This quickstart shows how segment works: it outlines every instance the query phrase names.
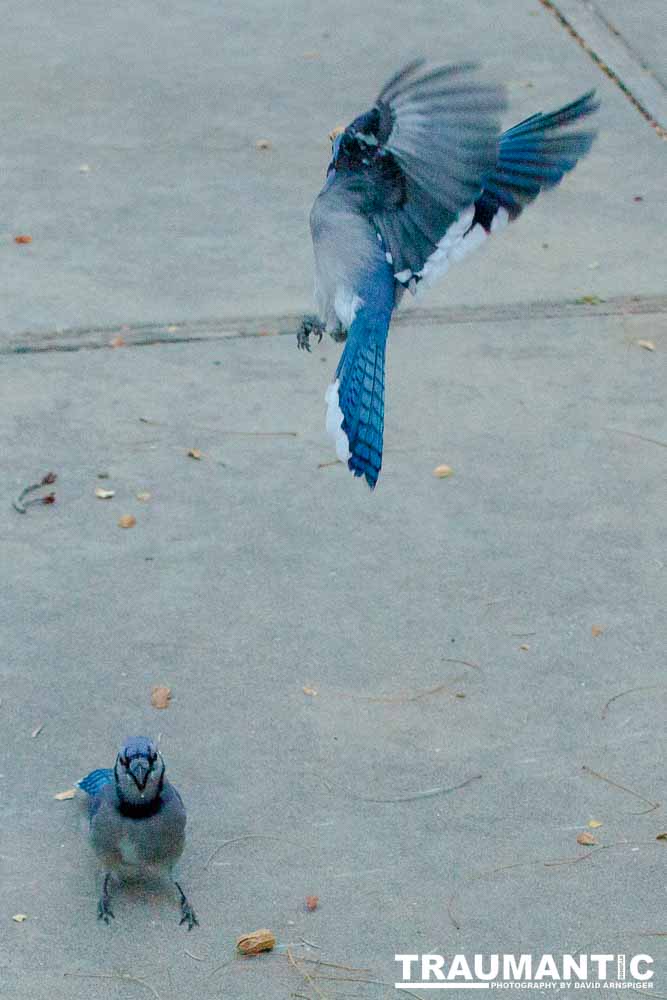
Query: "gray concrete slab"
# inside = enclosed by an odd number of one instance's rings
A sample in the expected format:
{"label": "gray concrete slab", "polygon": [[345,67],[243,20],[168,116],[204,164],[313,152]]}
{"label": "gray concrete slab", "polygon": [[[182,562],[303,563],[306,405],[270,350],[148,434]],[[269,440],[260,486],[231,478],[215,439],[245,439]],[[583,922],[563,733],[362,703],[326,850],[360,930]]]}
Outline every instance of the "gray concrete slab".
{"label": "gray concrete slab", "polygon": [[[665,292],[663,275],[649,263],[666,255],[661,142],[619,90],[537,1],[396,4],[372,0],[362,9],[352,0],[332,4],[295,2],[280,8],[263,0],[233,0],[223,6],[202,0],[166,5],[160,2],[103,4],[70,2],[15,5],[3,31],[4,55],[0,62],[3,189],[0,331],[51,330],[64,327],[219,318],[251,312],[268,315],[303,310],[311,305],[312,269],[307,220],[310,205],[324,178],[331,126],[357,115],[398,63],[419,51],[444,60],[480,59],[489,76],[509,83],[511,100],[508,124],[534,111],[555,106],[596,85],[604,101],[599,118],[601,137],[594,153],[556,193],[534,205],[517,227],[456,270],[425,300],[433,304],[558,299],[584,295],[653,294]],[[33,244],[17,247],[12,238],[27,232]],[[257,151],[257,139],[270,139],[272,150]]]}
{"label": "gray concrete slab", "polygon": [[655,128],[662,139],[667,128],[667,90],[664,73],[664,52],[659,52],[667,21],[665,10],[649,2],[630,6],[619,22],[624,27],[621,32],[615,22],[615,15],[621,11],[621,4],[610,4],[611,12],[605,5],[586,0],[541,0],[566,26],[604,72],[611,76]]}
{"label": "gray concrete slab", "polygon": [[650,68],[665,88],[667,88],[667,61],[665,53],[664,40],[667,29],[667,12],[660,0],[641,0],[641,3],[633,4],[624,3],[620,0],[606,0],[596,5],[600,13],[622,37],[640,60]]}
{"label": "gray concrete slab", "polygon": [[[664,799],[665,643],[665,327],[652,316],[609,316],[400,328],[391,333],[385,470],[375,495],[334,465],[322,425],[322,397],[337,350],[330,342],[305,358],[287,337],[4,358],[6,399],[0,419],[0,446],[9,460],[3,488],[4,602],[0,688],[3,741],[3,932],[0,947],[0,980],[12,998],[158,995],[167,998],[320,996],[288,963],[286,952],[372,970],[357,977],[393,984],[395,951],[648,951],[656,960],[656,989],[667,986],[664,929],[664,807],[644,812]],[[161,734],[163,753],[190,809],[191,833],[182,872],[202,922],[195,934],[179,929],[174,899],[121,894],[111,929],[96,923],[93,871],[77,803],[52,799],[90,766],[110,764],[118,742],[132,730]],[[27,480],[50,468],[58,472],[57,505],[18,515],[8,505]],[[262,926],[273,928],[283,949],[268,959],[229,962],[236,934]],[[546,868],[545,862],[583,857],[576,836],[592,818],[603,822],[595,837],[608,849],[578,863]],[[324,996],[392,997],[392,986],[320,982]],[[148,704],[155,682],[173,687],[172,708],[159,713]],[[93,497],[100,470],[117,495],[107,502]],[[421,799],[419,793],[476,777],[465,788]],[[452,479],[436,480],[431,469],[443,461],[455,469]],[[303,909],[307,893],[321,897],[315,914]],[[131,531],[116,526],[125,512],[138,518]],[[585,765],[630,792],[582,771]],[[204,452],[199,462],[185,455],[192,445]],[[637,346],[637,339],[653,339],[654,353]]]}

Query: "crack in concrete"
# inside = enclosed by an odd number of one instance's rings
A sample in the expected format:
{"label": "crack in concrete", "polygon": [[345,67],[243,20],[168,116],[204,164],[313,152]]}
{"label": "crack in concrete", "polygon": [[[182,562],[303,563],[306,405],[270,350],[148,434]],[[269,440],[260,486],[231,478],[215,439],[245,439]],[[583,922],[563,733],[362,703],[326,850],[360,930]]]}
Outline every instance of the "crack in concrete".
{"label": "crack in concrete", "polygon": [[[187,322],[126,324],[106,327],[88,327],[42,332],[28,332],[0,337],[0,355],[26,355],[51,352],[75,352],[81,350],[114,349],[165,344],[202,343],[237,339],[295,335],[301,319],[301,314],[208,319]],[[661,314],[667,313],[667,296],[622,296],[604,300],[591,296],[575,300],[531,302],[489,305],[440,307],[429,309],[410,308],[398,313],[393,322],[393,326],[450,326],[473,323],[523,322],[544,319],[593,319],[598,317]]]}
{"label": "crack in concrete", "polygon": [[650,67],[646,65],[621,34],[590,0],[538,0],[542,5],[552,13],[599,67],[619,88],[662,139],[667,138],[667,92],[659,79]]}

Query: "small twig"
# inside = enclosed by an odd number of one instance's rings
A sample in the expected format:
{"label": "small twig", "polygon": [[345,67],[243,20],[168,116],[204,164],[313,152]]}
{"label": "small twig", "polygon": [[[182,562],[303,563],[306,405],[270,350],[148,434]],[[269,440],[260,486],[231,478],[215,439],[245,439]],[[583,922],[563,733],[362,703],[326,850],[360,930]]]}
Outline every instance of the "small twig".
{"label": "small twig", "polygon": [[374,803],[385,803],[389,804],[410,802],[426,798],[429,798],[450,793],[463,788],[472,782],[482,778],[482,774],[474,774],[459,784],[450,787],[444,786],[439,786],[410,795],[384,798],[380,798],[360,796],[356,795],[348,790],[348,794],[353,798],[359,801]]}
{"label": "small twig", "polygon": [[525,633],[510,633],[511,638],[512,637],[529,637],[534,636],[538,634],[537,632],[527,632]]}
{"label": "small twig", "polygon": [[204,982],[208,982],[212,978],[220,971],[231,964],[239,959],[239,955],[234,955],[234,956],[212,970],[209,974],[205,976]]}
{"label": "small twig", "polygon": [[300,936],[300,941],[302,942],[309,947],[310,947],[317,950],[321,950],[320,946],[319,946],[312,942],[302,936],[301,938]]}
{"label": "small twig", "polygon": [[192,953],[188,950],[184,948],[184,953],[189,957],[194,960],[199,961],[205,961],[208,960],[204,957],[197,956]]}
{"label": "small twig", "polygon": [[616,782],[604,775],[591,769],[583,764],[582,771],[605,782],[611,786],[623,791],[643,802],[647,804],[650,808],[631,815],[644,815],[656,810],[660,807],[661,802],[654,802],[648,799],[637,792],[623,785]]}
{"label": "small twig", "polygon": [[24,488],[12,505],[16,511],[22,514],[26,514],[28,507],[37,504],[53,504],[55,501],[55,493],[50,493],[43,497],[39,497],[26,501],[25,498],[31,493],[45,486],[50,485],[56,482],[57,478],[56,473],[50,472],[43,477],[41,481]]}
{"label": "small twig", "polygon": [[617,700],[627,695],[640,691],[652,690],[666,687],[662,684],[656,684],[652,685],[640,686],[634,688],[628,689],[617,694],[608,700],[603,707],[601,714],[601,719],[605,719],[607,717],[610,706]]}
{"label": "small twig", "polygon": [[579,856],[552,861],[544,862],[544,867],[548,868],[576,864],[587,859],[599,851],[613,845],[602,845],[591,850]]}
{"label": "small twig", "polygon": [[599,845],[579,856],[552,861],[547,862],[543,862],[544,867],[556,867],[574,864],[587,859],[593,855],[602,851],[622,847],[634,847],[638,845],[651,845],[655,843],[654,841],[623,841],[610,844]]}
{"label": "small twig", "polygon": [[461,659],[443,657],[441,662],[446,662],[451,663],[460,664],[473,669],[481,670],[481,666],[474,662]]}
{"label": "small twig", "polygon": [[293,843],[289,841],[285,841],[281,838],[275,835],[264,835],[258,834],[254,835],[250,834],[230,839],[217,846],[212,853],[205,864],[204,869],[208,869],[213,860],[221,850],[230,845],[249,840],[257,839],[264,840],[273,840],[282,842],[298,848],[302,846]]}
{"label": "small twig", "polygon": [[105,979],[132,982],[142,985],[150,991],[157,1000],[161,1000],[160,994],[157,991],[151,984],[137,977],[123,973],[82,973],[65,971],[62,976],[67,977]]}
{"label": "small twig", "polygon": [[431,696],[441,693],[446,692],[456,697],[456,692],[452,691],[447,684],[441,684],[432,688],[415,692],[411,694],[392,696],[369,696],[359,695],[349,692],[339,692],[337,696],[352,699],[369,703],[386,704],[398,704],[418,701]]}
{"label": "small twig", "polygon": [[334,466],[338,464],[343,464],[338,459],[324,462],[319,462],[317,468],[320,469]]}
{"label": "small twig", "polygon": [[323,961],[320,959],[313,959],[303,956],[299,961],[311,963],[321,967],[332,968],[355,973],[370,973],[371,970],[366,968],[351,967],[346,965]]}
{"label": "small twig", "polygon": [[454,927],[457,931],[461,929],[461,925],[459,921],[455,916],[453,910],[453,904],[456,897],[457,897],[457,893],[453,893],[449,898],[447,902],[447,913]]}
{"label": "small twig", "polygon": [[309,974],[307,970],[298,965],[297,961],[294,957],[290,948],[288,947],[286,952],[289,962],[292,966],[304,979],[312,988],[318,996],[324,1000],[328,1000],[327,995],[319,989],[313,977]]}
{"label": "small twig", "polygon": [[667,442],[656,439],[637,433],[627,431],[620,429],[607,427],[606,430],[644,441],[648,443],[652,443],[658,446],[667,448]]}
{"label": "small twig", "polygon": [[231,436],[243,436],[272,437],[298,437],[298,432],[289,431],[271,432],[263,432],[223,430],[216,430],[216,434],[219,434]]}

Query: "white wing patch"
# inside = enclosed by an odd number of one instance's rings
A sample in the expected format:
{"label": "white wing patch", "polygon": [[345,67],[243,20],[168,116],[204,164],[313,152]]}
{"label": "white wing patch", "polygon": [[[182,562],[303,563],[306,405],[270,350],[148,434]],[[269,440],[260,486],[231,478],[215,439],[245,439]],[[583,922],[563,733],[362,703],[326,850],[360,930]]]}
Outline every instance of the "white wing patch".
{"label": "white wing patch", "polygon": [[339,379],[330,384],[326,391],[325,398],[327,404],[326,427],[327,432],[334,440],[338,459],[343,463],[347,463],[351,455],[348,438],[342,428],[343,416],[339,401]]}
{"label": "white wing patch", "polygon": [[[489,234],[479,223],[470,229],[474,216],[475,206],[471,204],[450,227],[439,242],[436,249],[427,259],[422,270],[414,274],[408,268],[393,275],[398,282],[408,287],[413,294],[419,289],[429,287],[448,271],[450,264],[461,260],[485,241]],[[504,228],[510,222],[507,210],[500,206],[491,223],[491,234]],[[419,278],[419,284],[414,280]]]}
{"label": "white wing patch", "polygon": [[494,233],[503,229],[509,224],[509,214],[506,209],[501,206],[498,209],[491,222],[491,233]]}
{"label": "white wing patch", "polygon": [[464,211],[448,230],[439,242],[435,251],[427,260],[420,274],[421,283],[428,287],[448,271],[451,260],[461,260],[471,250],[475,248],[483,242],[486,236],[484,229],[478,224],[468,233],[474,214],[474,205]]}
{"label": "white wing patch", "polygon": [[359,307],[363,304],[362,299],[351,290],[347,288],[339,286],[336,290],[334,298],[334,309],[337,316],[344,329],[349,330],[353,322]]}

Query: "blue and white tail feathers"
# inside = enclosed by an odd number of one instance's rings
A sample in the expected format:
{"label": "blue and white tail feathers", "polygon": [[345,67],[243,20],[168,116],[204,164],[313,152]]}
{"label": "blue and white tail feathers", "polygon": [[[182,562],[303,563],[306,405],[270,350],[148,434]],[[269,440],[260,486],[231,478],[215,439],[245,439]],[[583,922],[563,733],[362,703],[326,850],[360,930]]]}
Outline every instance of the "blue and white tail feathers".
{"label": "blue and white tail feathers", "polygon": [[360,302],[348,331],[346,345],[337,368],[334,382],[327,391],[327,430],[335,439],[338,458],[345,461],[355,476],[364,476],[371,490],[375,487],[382,463],[384,414],[385,350],[394,299],[394,279],[391,267],[383,259],[381,263],[367,278],[359,292]]}

